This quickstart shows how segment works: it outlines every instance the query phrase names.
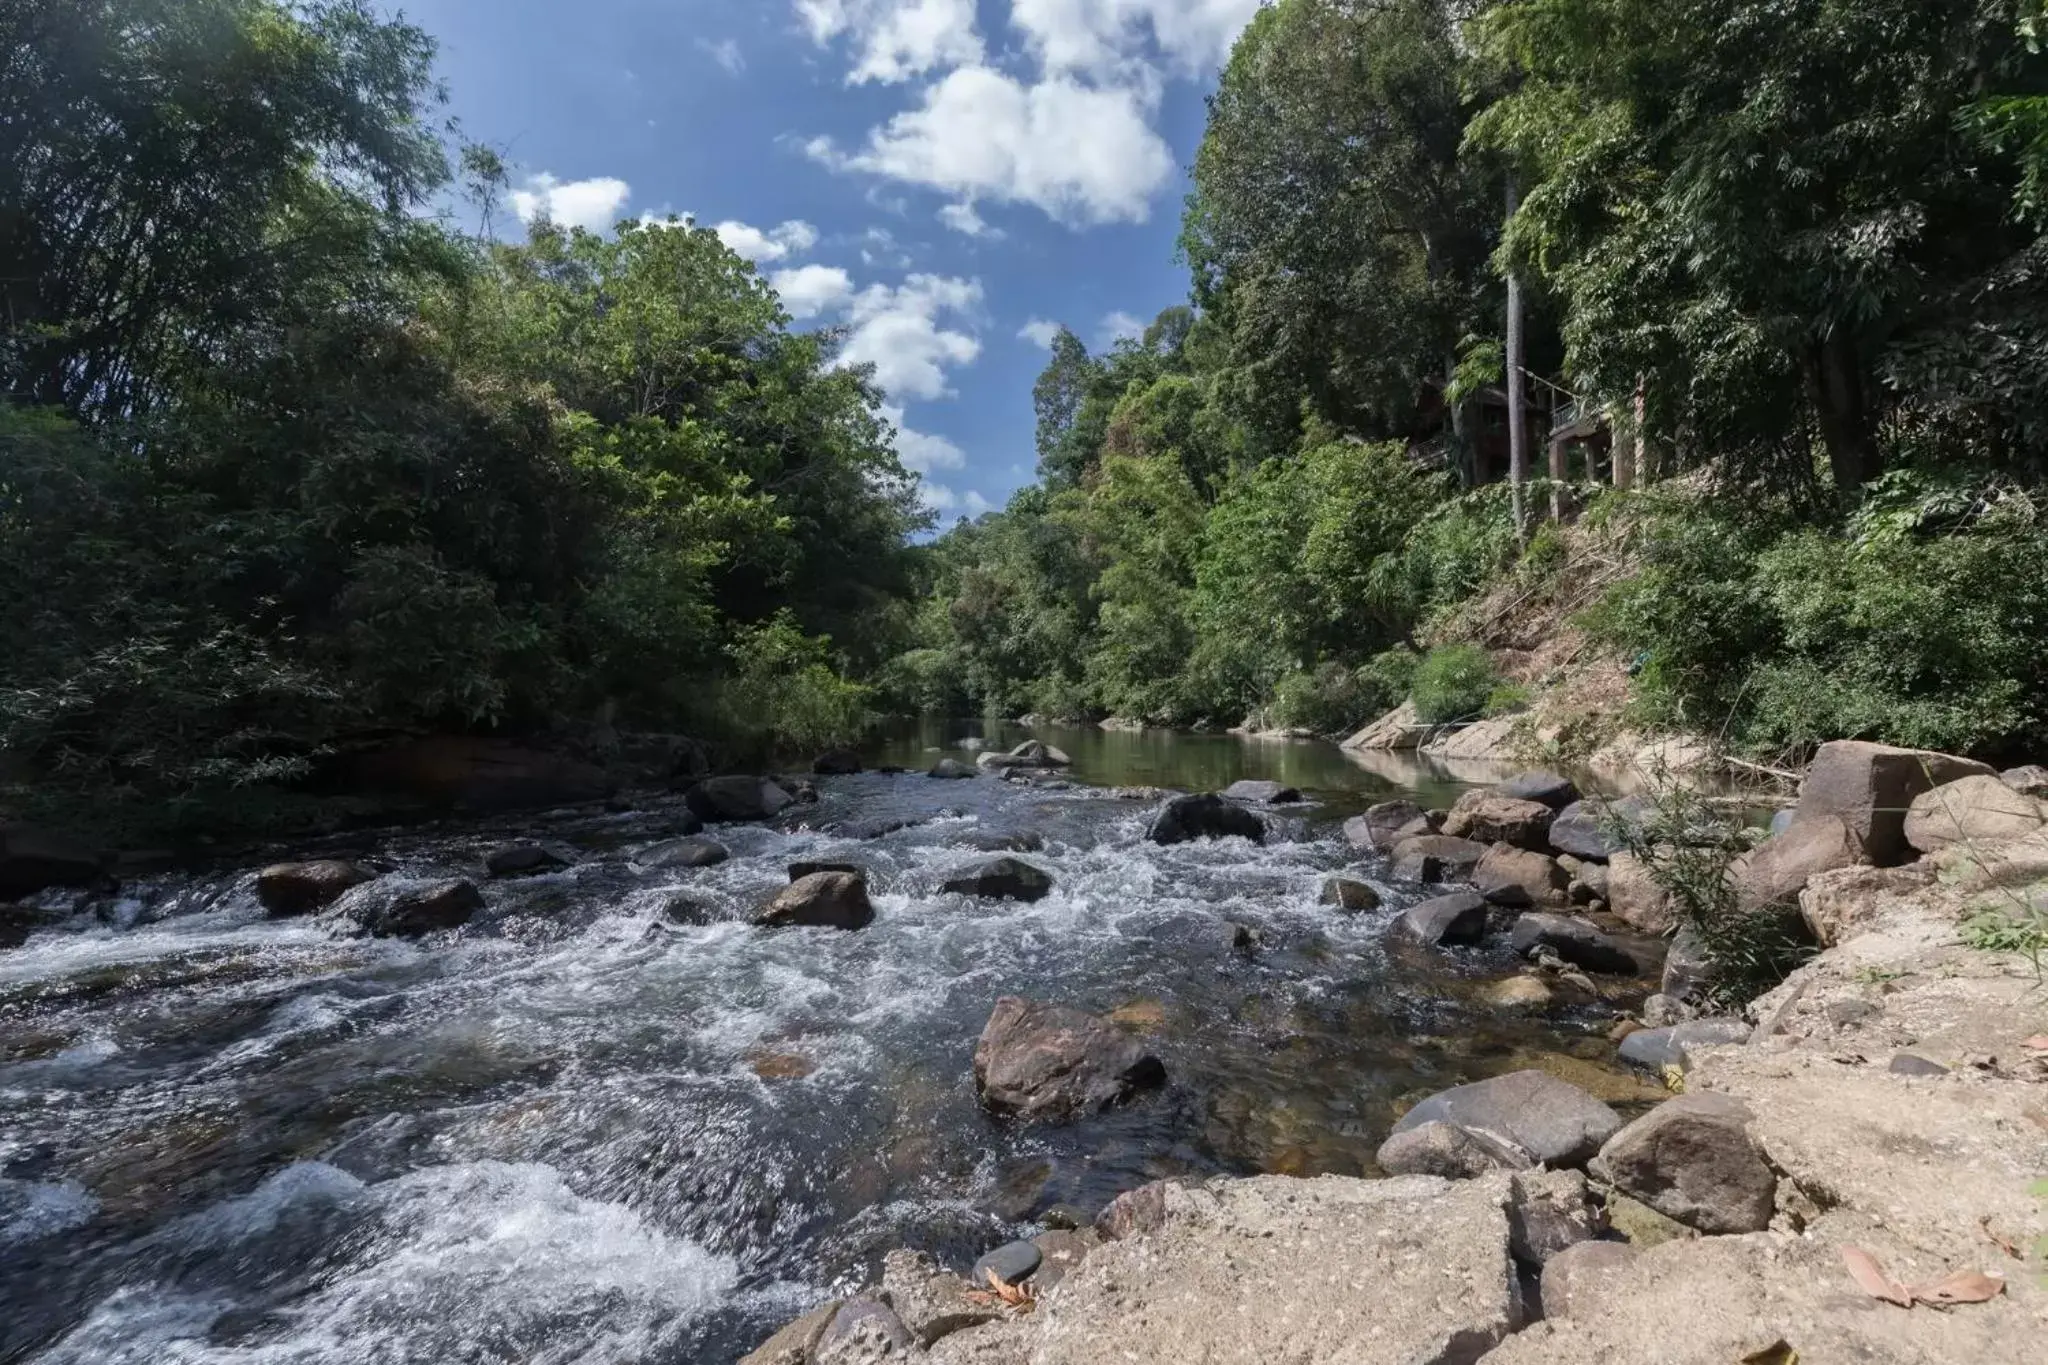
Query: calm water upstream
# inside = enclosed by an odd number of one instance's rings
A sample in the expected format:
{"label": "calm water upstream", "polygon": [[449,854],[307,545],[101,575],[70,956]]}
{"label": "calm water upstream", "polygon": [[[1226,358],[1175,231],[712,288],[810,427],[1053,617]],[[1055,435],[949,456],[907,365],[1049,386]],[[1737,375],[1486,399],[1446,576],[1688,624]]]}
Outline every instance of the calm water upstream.
{"label": "calm water upstream", "polygon": [[[708,871],[641,869],[630,855],[674,833],[679,802],[385,833],[331,845],[402,877],[478,876],[490,907],[467,928],[418,943],[348,939],[322,921],[267,921],[246,869],[145,881],[0,955],[0,1360],[88,1365],[273,1363],[690,1365],[730,1361],[832,1289],[862,1283],[887,1249],[912,1244],[962,1266],[1058,1201],[1092,1207],[1150,1178],[1183,1173],[1364,1173],[1391,1120],[1414,1094],[1546,1057],[1591,1073],[1609,1053],[1594,1019],[1509,1020],[1473,1002],[1473,986],[1512,969],[1501,948],[1421,961],[1382,949],[1391,911],[1426,894],[1352,858],[1336,827],[1341,816],[1400,792],[1440,805],[1489,772],[1364,766],[1326,744],[1043,729],[1076,760],[1069,789],[881,774],[818,780],[823,800],[766,825],[714,829],[735,857]],[[1150,1037],[1172,1076],[1166,1091],[1070,1128],[1019,1127],[985,1118],[975,1103],[969,1055],[994,1000],[1014,992],[1106,1011]],[[1156,802],[1112,796],[1112,784],[1212,789],[1240,777],[1274,777],[1304,788],[1315,804],[1283,808],[1265,847],[1234,840],[1158,848],[1141,839]],[[799,858],[852,860],[869,868],[878,919],[866,931],[758,930],[741,921]],[[1057,891],[1034,905],[970,902],[934,889],[983,836],[1038,833]],[[485,882],[479,859],[496,842],[536,834],[576,847],[583,861],[559,874]],[[1350,866],[1382,888],[1389,910],[1350,917],[1316,903],[1322,877]],[[924,769],[978,723],[907,733],[869,757]],[[681,889],[730,918],[676,928],[659,911]],[[835,825],[911,820],[880,839],[850,839]],[[1259,932],[1256,953],[1232,947],[1239,924]]]}

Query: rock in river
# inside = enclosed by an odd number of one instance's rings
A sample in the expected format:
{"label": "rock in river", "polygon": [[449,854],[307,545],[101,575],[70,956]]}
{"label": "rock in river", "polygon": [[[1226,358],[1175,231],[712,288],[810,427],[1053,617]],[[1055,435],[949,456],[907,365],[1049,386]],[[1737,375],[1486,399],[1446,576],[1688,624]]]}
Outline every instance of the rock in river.
{"label": "rock in river", "polygon": [[1354,878],[1334,876],[1324,880],[1319,897],[1319,903],[1350,911],[1370,911],[1380,908],[1381,899],[1377,891],[1367,883]]}
{"label": "rock in river", "polygon": [[1044,871],[1019,859],[1004,856],[946,879],[942,886],[943,891],[983,898],[1034,902],[1049,894],[1053,888],[1052,878]]}
{"label": "rock in river", "polygon": [[1394,1133],[1379,1147],[1375,1160],[1389,1175],[1429,1175],[1452,1179],[1470,1179],[1498,1170],[1525,1170],[1535,1164],[1529,1154],[1500,1136],[1464,1128],[1454,1123],[1436,1120]]}
{"label": "rock in river", "polygon": [[573,860],[561,852],[546,845],[532,842],[517,842],[493,847],[484,857],[485,870],[493,877],[510,877],[553,871],[569,865]]}
{"label": "rock in river", "polygon": [[1503,842],[1540,853],[1549,847],[1548,832],[1557,814],[1552,808],[1539,802],[1522,800],[1481,790],[1464,793],[1453,806],[1443,824],[1442,833],[1484,844]]}
{"label": "rock in river", "polygon": [[859,773],[864,769],[859,755],[849,749],[832,749],[819,754],[813,761],[812,772],[817,775],[851,775]]}
{"label": "rock in river", "polygon": [[1546,855],[1503,843],[1494,843],[1471,872],[1475,887],[1489,902],[1512,907],[1542,907],[1561,908],[1569,903],[1570,877],[1556,861]]}
{"label": "rock in river", "polygon": [[1459,891],[1422,902],[1409,908],[1396,923],[1399,931],[1421,943],[1431,946],[1476,943],[1485,935],[1487,924],[1487,909],[1485,900],[1475,892]]}
{"label": "rock in river", "polygon": [[1300,802],[1303,798],[1299,789],[1274,781],[1245,779],[1234,782],[1221,794],[1232,800],[1270,804],[1284,804]]}
{"label": "rock in river", "polygon": [[1165,1082],[1164,1065],[1109,1021],[1074,1008],[1008,996],[998,1000],[973,1054],[973,1072],[984,1104],[994,1111],[1031,1119],[1066,1121],[1112,1105]]}
{"label": "rock in river", "polygon": [[257,873],[256,893],[265,910],[274,918],[307,914],[331,904],[347,891],[373,879],[375,874],[351,862],[336,859],[274,864]]}
{"label": "rock in river", "polygon": [[375,937],[419,937],[437,930],[457,927],[467,922],[485,903],[476,886],[468,880],[454,879],[397,888],[389,895],[368,900],[353,912],[358,923]]}
{"label": "rock in river", "polygon": [[1383,851],[1391,849],[1403,839],[1433,832],[1426,813],[1419,805],[1404,799],[1378,803],[1360,815],[1347,819],[1343,827],[1346,838],[1353,848],[1363,851]]}
{"label": "rock in river", "polygon": [[634,855],[633,861],[640,866],[651,868],[707,868],[727,861],[731,854],[726,847],[714,841],[697,836],[668,841],[647,848]]}
{"label": "rock in river", "polygon": [[1263,842],[1266,831],[1265,821],[1258,815],[1216,793],[1180,795],[1169,800],[1154,819],[1147,833],[1148,839],[1157,844],[1174,844],[1204,838],[1243,837],[1256,843]]}
{"label": "rock in river", "polygon": [[694,815],[708,822],[743,822],[770,819],[793,803],[792,795],[772,780],[756,776],[727,776],[710,778],[696,784],[685,793],[685,804]]}
{"label": "rock in river", "polygon": [[942,758],[929,770],[928,777],[940,779],[967,779],[975,777],[978,773],[975,768],[951,758]]}
{"label": "rock in river", "polygon": [[1571,780],[1557,773],[1545,771],[1532,771],[1514,777],[1494,788],[1497,795],[1510,798],[1541,803],[1555,810],[1562,810],[1581,800],[1579,790]]}
{"label": "rock in river", "polygon": [[1433,1121],[1444,1121],[1512,1143],[1529,1153],[1534,1160],[1553,1167],[1579,1167],[1598,1153],[1603,1143],[1623,1127],[1617,1112],[1582,1090],[1543,1071],[1533,1069],[1514,1072],[1441,1091],[1416,1105],[1393,1127],[1396,1135]]}
{"label": "rock in river", "polygon": [[766,927],[811,926],[858,930],[872,922],[874,914],[863,875],[828,871],[816,872],[796,880],[776,894],[755,916],[755,923]]}
{"label": "rock in river", "polygon": [[79,887],[100,885],[108,880],[103,860],[96,852],[67,837],[42,828],[20,824],[0,823],[0,897],[27,896],[51,886]]}
{"label": "rock in river", "polygon": [[1640,970],[1637,961],[1621,944],[1588,922],[1567,915],[1532,913],[1519,916],[1511,930],[1511,942],[1516,952],[1526,956],[1539,946],[1550,948],[1566,961],[1589,971],[1630,976]]}

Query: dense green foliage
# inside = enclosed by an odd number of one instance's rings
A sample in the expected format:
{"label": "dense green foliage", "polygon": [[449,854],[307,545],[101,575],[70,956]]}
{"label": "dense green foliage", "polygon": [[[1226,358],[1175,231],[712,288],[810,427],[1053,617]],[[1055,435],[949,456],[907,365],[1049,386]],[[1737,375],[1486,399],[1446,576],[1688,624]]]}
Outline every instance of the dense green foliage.
{"label": "dense green foliage", "polygon": [[1515,704],[1475,648],[1417,655],[1455,632],[1459,603],[1570,571],[1565,537],[1516,523],[1496,452],[1481,459],[1481,405],[1503,374],[1503,278],[1514,272],[1530,302],[1528,368],[1585,412],[1601,413],[1643,493],[1576,494],[1642,565],[1588,615],[1596,637],[1634,663],[1642,718],[1776,753],[1847,735],[2002,755],[2048,746],[2048,655],[2039,649],[2048,572],[2042,505],[2048,363],[2048,77],[2040,1],[1504,0],[1277,0],[1246,28],[1213,98],[1182,231],[1194,308],[1169,310],[1146,336],[1097,357],[1063,332],[1036,391],[1042,485],[940,541],[914,662],[925,704],[1338,730],[1411,692],[1433,720],[1467,719]]}
{"label": "dense green foliage", "polygon": [[[533,729],[579,719],[816,743],[856,733],[868,713],[866,691],[842,679],[897,652],[920,514],[865,375],[836,365],[831,336],[795,332],[766,284],[708,230],[627,224],[606,238],[538,223],[524,244],[498,245],[421,214],[450,186],[425,36],[355,0],[76,0],[0,6],[0,266],[10,320],[0,343],[0,747],[51,782],[171,799],[301,772],[323,751],[389,732],[487,726]],[[503,174],[492,155],[465,148],[463,164],[485,194]]]}

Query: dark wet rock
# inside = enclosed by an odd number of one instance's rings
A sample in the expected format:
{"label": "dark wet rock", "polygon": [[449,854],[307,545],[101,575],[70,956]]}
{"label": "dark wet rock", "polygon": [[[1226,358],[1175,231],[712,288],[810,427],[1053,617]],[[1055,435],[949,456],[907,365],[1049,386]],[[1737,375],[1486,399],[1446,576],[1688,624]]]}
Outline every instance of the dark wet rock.
{"label": "dark wet rock", "polygon": [[1525,1170],[1535,1164],[1531,1156],[1506,1138],[1439,1120],[1394,1132],[1378,1149],[1375,1162],[1389,1175],[1430,1175],[1453,1179],[1470,1179],[1495,1171]]}
{"label": "dark wet rock", "polygon": [[1397,930],[1420,943],[1431,946],[1477,943],[1485,936],[1488,918],[1486,900],[1475,892],[1459,891],[1425,901],[1408,908],[1396,922]]}
{"label": "dark wet rock", "polygon": [[1943,1076],[1949,1074],[1949,1068],[1923,1057],[1910,1053],[1902,1052],[1893,1056],[1888,1067],[1889,1072],[1899,1075],[1922,1077]]}
{"label": "dark wet rock", "polygon": [[977,769],[952,758],[942,758],[927,772],[930,778],[956,780],[977,777]]}
{"label": "dark wet rock", "polygon": [[1544,854],[1502,843],[1495,843],[1473,869],[1472,879],[1476,888],[1490,903],[1518,908],[1531,906],[1561,908],[1568,904],[1570,879],[1556,861]]}
{"label": "dark wet rock", "polygon": [[998,1000],[973,1053],[973,1072],[983,1103],[993,1111],[1034,1120],[1066,1121],[1114,1105],[1165,1082],[1164,1066],[1131,1037],[1106,1020],[1074,1008],[1008,996]]}
{"label": "dark wet rock", "polygon": [[350,889],[374,879],[374,873],[352,862],[338,859],[274,864],[261,870],[256,877],[256,893],[265,910],[274,918],[308,914],[332,904]]}
{"label": "dark wet rock", "polygon": [[736,775],[709,778],[692,786],[683,796],[690,813],[707,822],[749,822],[770,819],[794,803],[794,797],[773,780],[757,776]]}
{"label": "dark wet rock", "polygon": [[1664,1027],[1636,1030],[1621,1042],[1618,1055],[1625,1061],[1660,1074],[1667,1068],[1689,1069],[1693,1052],[1707,1047],[1748,1042],[1752,1027],[1741,1019],[1719,1018],[1695,1020]]}
{"label": "dark wet rock", "polygon": [[1374,805],[1361,815],[1346,820],[1343,827],[1347,840],[1353,848],[1363,851],[1385,851],[1391,849],[1403,838],[1429,832],[1428,817],[1420,806],[1406,800],[1394,800]]}
{"label": "dark wet rock", "polygon": [[1006,1284],[1019,1284],[1031,1277],[1041,1264],[1043,1254],[1032,1241],[1018,1240],[997,1247],[981,1256],[972,1266],[969,1278],[975,1284],[984,1284],[990,1271]]}
{"label": "dark wet rock", "polygon": [[1562,1250],[1543,1265],[1540,1286],[1542,1312],[1545,1319],[1566,1320],[1573,1316],[1574,1298],[1584,1298],[1586,1282],[1623,1269],[1639,1254],[1634,1246],[1622,1241],[1590,1240]]}
{"label": "dark wet rock", "polygon": [[2000,780],[2011,789],[2025,795],[2040,799],[2048,799],[2048,768],[2038,764],[2031,764],[2005,770],[1998,774]]}
{"label": "dark wet rock", "polygon": [[1242,837],[1256,843],[1263,842],[1266,831],[1265,821],[1257,814],[1215,793],[1181,795],[1171,799],[1154,818],[1146,837],[1156,844],[1168,845],[1205,838]]}
{"label": "dark wet rock", "polygon": [[884,764],[877,766],[876,772],[885,775],[901,775],[907,771],[904,766],[897,764]]}
{"label": "dark wet rock", "polygon": [[1545,771],[1533,771],[1518,775],[1498,785],[1494,790],[1497,795],[1514,799],[1536,802],[1560,811],[1580,801],[1580,792],[1571,780],[1557,773]]}
{"label": "dark wet rock", "polygon": [[1549,949],[1566,962],[1589,971],[1611,974],[1630,975],[1640,970],[1635,957],[1616,940],[1588,922],[1570,916],[1544,913],[1529,913],[1518,917],[1511,931],[1511,944],[1517,953],[1527,956],[1540,947]]}
{"label": "dark wet rock", "polygon": [[1041,851],[1045,846],[1045,836],[1035,831],[1015,831],[1011,832],[985,832],[973,834],[961,840],[963,846],[991,853]]}
{"label": "dark wet rock", "polygon": [[1156,1229],[1164,1224],[1166,1217],[1166,1192],[1169,1181],[1155,1181],[1117,1195],[1097,1216],[1093,1224],[1094,1232],[1105,1241],[1114,1241],[1142,1234]]}
{"label": "dark wet rock", "polygon": [[1051,893],[1054,882],[1048,873],[1019,859],[1006,857],[997,859],[948,878],[941,886],[943,891],[983,898],[1034,902]]}
{"label": "dark wet rock", "polygon": [[1231,922],[1231,949],[1243,957],[1253,957],[1266,946],[1264,932],[1256,926],[1238,922]]}
{"label": "dark wet rock", "polygon": [[492,737],[443,735],[410,740],[387,749],[352,754],[336,762],[335,780],[344,789],[476,810],[500,811],[601,801],[619,786],[619,775],[577,756]]}
{"label": "dark wet rock", "polygon": [[839,1299],[832,1299],[789,1323],[775,1333],[765,1342],[740,1360],[737,1365],[809,1365],[818,1342],[832,1322],[844,1301]]}
{"label": "dark wet rock", "polygon": [[1644,797],[1631,797],[1611,802],[1597,798],[1579,800],[1563,808],[1552,823],[1548,835],[1551,846],[1561,852],[1592,861],[1604,861],[1626,846],[1616,827],[1631,828],[1640,827],[1653,811],[1653,804]]}
{"label": "dark wet rock", "polygon": [[1697,998],[1712,981],[1713,969],[1706,944],[1690,926],[1681,928],[1670,940],[1661,979],[1660,992],[1681,1002]]}
{"label": "dark wet rock", "polygon": [[1595,1174],[1663,1215],[1707,1234],[1728,1234],[1759,1231],[1768,1226],[1775,1210],[1776,1177],[1748,1130],[1753,1114],[1739,1099],[1703,1091],[1675,1097],[1618,1131],[1604,1145],[1594,1163]]}
{"label": "dark wet rock", "polygon": [[886,1254],[883,1263],[881,1294],[919,1344],[927,1348],[943,1337],[1002,1317],[1002,1307],[985,1295],[969,1297],[976,1286],[942,1269],[927,1253],[900,1248]]}
{"label": "dark wet rock", "polygon": [[686,926],[701,926],[718,922],[725,918],[719,906],[710,900],[685,892],[677,892],[665,897],[659,912],[661,919],[671,924]]}
{"label": "dark wet rock", "polygon": [[858,930],[873,922],[874,914],[863,875],[829,871],[809,874],[780,890],[755,916],[755,923],[764,927],[805,926]]}
{"label": "dark wet rock", "polygon": [[864,841],[878,839],[914,826],[921,822],[913,819],[903,818],[877,818],[873,819],[846,822],[832,827],[833,832],[845,838]]}
{"label": "dark wet rock", "polygon": [[1269,804],[1284,804],[1300,802],[1303,798],[1299,789],[1274,781],[1249,779],[1236,781],[1223,791],[1222,795],[1233,800]]}
{"label": "dark wet rock", "polygon": [[1443,1121],[1512,1143],[1545,1165],[1561,1168],[1583,1166],[1623,1124],[1616,1112],[1581,1089],[1542,1071],[1531,1069],[1505,1074],[1438,1092],[1411,1109],[1393,1128],[1396,1135],[1433,1121]]}
{"label": "dark wet rock", "polygon": [[858,754],[849,749],[832,749],[818,755],[813,761],[812,772],[817,775],[854,775],[863,771],[863,764]]}
{"label": "dark wet rock", "polygon": [[1379,894],[1372,886],[1358,879],[1332,875],[1323,882],[1318,903],[1354,912],[1377,910],[1382,902]]}
{"label": "dark wet rock", "polygon": [[668,841],[645,849],[634,855],[633,861],[640,866],[651,868],[706,868],[726,862],[731,855],[726,847],[709,839],[692,837]]}
{"label": "dark wet rock", "polygon": [[60,912],[27,905],[0,903],[0,950],[21,947],[33,933],[61,921],[65,916]]}
{"label": "dark wet rock", "polygon": [[1416,835],[1402,839],[1392,850],[1393,861],[1397,866],[1422,857],[1437,859],[1444,879],[1468,879],[1487,851],[1487,846],[1466,839],[1445,835]]}
{"label": "dark wet rock", "polygon": [[0,897],[23,897],[51,887],[103,887],[111,883],[100,853],[60,833],[26,824],[0,822]]}
{"label": "dark wet rock", "polygon": [[573,860],[562,851],[544,844],[532,842],[518,842],[496,846],[485,853],[484,864],[487,872],[494,877],[512,877],[554,871],[570,865]]}
{"label": "dark wet rock", "polygon": [[1086,1209],[1070,1203],[1057,1203],[1046,1208],[1038,1219],[1047,1228],[1053,1230],[1077,1230],[1089,1228],[1094,1220]]}
{"label": "dark wet rock", "polygon": [[419,937],[428,933],[462,926],[485,905],[482,896],[475,884],[465,879],[453,879],[401,888],[384,897],[373,898],[354,912],[358,923],[375,937]]}
{"label": "dark wet rock", "polygon": [[876,1298],[863,1295],[849,1300],[838,1309],[816,1343],[811,1356],[811,1365],[871,1365],[907,1356],[918,1348],[914,1336],[892,1308]]}
{"label": "dark wet rock", "polygon": [[1518,1260],[1540,1267],[1568,1248],[1601,1236],[1606,1222],[1584,1174],[1575,1170],[1551,1171],[1523,1171],[1511,1177],[1509,1205],[1510,1251]]}
{"label": "dark wet rock", "polygon": [[857,864],[840,861],[810,861],[800,860],[788,864],[786,870],[789,883],[794,883],[814,874],[824,872],[845,874],[865,878],[868,870]]}
{"label": "dark wet rock", "polygon": [[1453,806],[1443,824],[1442,834],[1468,839],[1481,844],[1504,843],[1541,853],[1549,848],[1548,832],[1557,814],[1551,807],[1538,802],[1497,795],[1488,791],[1477,790],[1464,793]]}
{"label": "dark wet rock", "polygon": [[1444,880],[1444,863],[1437,856],[1425,853],[1413,852],[1404,855],[1395,856],[1390,862],[1389,875],[1396,880],[1411,882],[1422,885],[1436,885]]}

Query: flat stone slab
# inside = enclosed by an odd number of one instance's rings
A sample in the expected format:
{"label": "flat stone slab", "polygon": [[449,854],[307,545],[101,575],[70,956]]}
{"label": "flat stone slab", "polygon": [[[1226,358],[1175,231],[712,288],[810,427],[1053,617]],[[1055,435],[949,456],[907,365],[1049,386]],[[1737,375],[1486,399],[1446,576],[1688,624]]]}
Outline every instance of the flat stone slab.
{"label": "flat stone slab", "polygon": [[1615,1111],[1584,1091],[1545,1072],[1531,1069],[1509,1073],[1438,1092],[1408,1111],[1393,1128],[1395,1134],[1438,1120],[1507,1140],[1541,1162],[1557,1167],[1583,1166],[1624,1123]]}

